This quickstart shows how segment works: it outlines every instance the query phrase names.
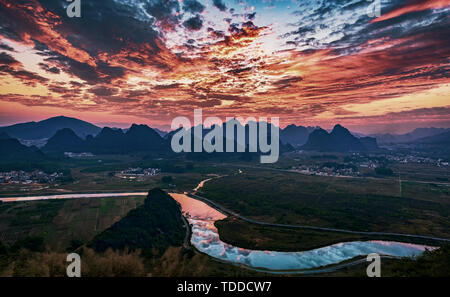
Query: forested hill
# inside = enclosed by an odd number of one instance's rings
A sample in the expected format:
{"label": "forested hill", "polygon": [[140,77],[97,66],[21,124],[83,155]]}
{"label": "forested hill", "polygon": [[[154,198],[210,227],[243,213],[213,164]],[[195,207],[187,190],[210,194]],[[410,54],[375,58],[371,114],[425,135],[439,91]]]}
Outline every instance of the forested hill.
{"label": "forested hill", "polygon": [[123,250],[126,246],[131,250],[141,249],[143,253],[149,255],[155,250],[159,252],[163,252],[170,246],[182,246],[186,232],[181,217],[181,211],[178,204],[166,193],[160,189],[156,188],[150,190],[144,204],[136,209],[131,211],[123,218],[95,237],[89,246],[97,251],[102,252],[110,248],[114,250]]}

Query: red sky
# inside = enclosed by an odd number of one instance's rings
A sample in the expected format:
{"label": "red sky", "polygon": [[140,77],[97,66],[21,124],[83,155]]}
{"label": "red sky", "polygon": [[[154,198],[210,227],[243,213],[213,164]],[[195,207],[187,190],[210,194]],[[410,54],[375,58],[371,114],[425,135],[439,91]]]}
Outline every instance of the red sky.
{"label": "red sky", "polygon": [[75,117],[102,125],[127,126],[131,123],[145,123],[154,127],[167,128],[174,117],[181,115],[192,117],[194,108],[202,108],[204,116],[278,116],[282,126],[292,123],[304,125],[319,125],[327,129],[338,122],[357,132],[406,132],[418,127],[450,127],[449,45],[446,36],[450,36],[450,0],[398,1],[381,1],[381,16],[372,18],[367,15],[367,7],[374,4],[363,0],[343,1],[220,1],[204,0],[96,1],[82,0],[82,18],[68,18],[62,1],[14,1],[0,0],[0,125],[4,125],[62,115]]}

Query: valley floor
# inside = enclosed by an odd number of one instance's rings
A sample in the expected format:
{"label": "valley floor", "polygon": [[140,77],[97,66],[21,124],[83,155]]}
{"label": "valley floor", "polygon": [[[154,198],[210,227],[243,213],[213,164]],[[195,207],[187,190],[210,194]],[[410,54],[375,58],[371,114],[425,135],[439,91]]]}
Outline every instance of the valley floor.
{"label": "valley floor", "polygon": [[[133,160],[115,160],[109,156],[100,166],[96,160],[76,164],[71,170],[74,182],[36,189],[31,185],[9,185],[0,189],[0,196],[47,194],[79,192],[137,191],[160,187],[171,192],[183,192],[192,190],[198,183],[214,174],[222,176],[206,182],[198,193],[236,213],[255,220],[279,224],[297,224],[362,231],[395,232],[450,238],[450,198],[448,185],[432,181],[435,175],[442,177],[442,171],[422,170],[422,175],[428,176],[423,180],[413,180],[411,168],[402,167],[408,180],[399,181],[398,177],[376,178],[356,178],[309,176],[286,171],[294,161],[282,159],[277,168],[243,163],[196,162],[193,167],[186,167],[188,163],[177,161],[175,165],[182,169],[139,180],[118,179],[110,173],[115,168],[131,167]],[[5,256],[0,256],[1,267],[4,275],[20,275],[29,273],[14,268],[20,266],[16,257],[25,246],[23,242],[29,238],[42,238],[44,248],[40,251],[30,251],[25,258],[31,261],[62,257],[66,251],[84,246],[100,233],[122,218],[131,210],[142,205],[144,197],[105,198],[18,202],[0,204],[0,242],[9,247],[9,252],[15,246],[14,256],[5,261]],[[399,238],[383,236],[370,236],[264,226],[249,223],[232,216],[216,223],[221,240],[237,246],[250,249],[281,251],[293,251],[308,250],[338,242],[381,239],[386,240],[399,240]],[[171,247],[159,257],[150,259],[134,254],[128,256],[122,253],[115,256],[134,261],[142,261],[144,275],[180,275],[191,274],[200,276],[221,275],[264,275],[264,273],[217,261],[191,248],[181,247]],[[387,266],[384,275],[411,275],[402,268],[412,265],[409,260],[385,260]],[[365,275],[365,264],[348,266],[322,275],[354,276]],[[437,258],[446,256],[447,247],[435,255],[427,256],[422,265],[425,272],[430,270]],[[404,242],[444,246],[438,241],[400,238]],[[100,258],[104,256],[93,251],[90,258]],[[170,176],[172,182],[162,181],[163,176]]]}

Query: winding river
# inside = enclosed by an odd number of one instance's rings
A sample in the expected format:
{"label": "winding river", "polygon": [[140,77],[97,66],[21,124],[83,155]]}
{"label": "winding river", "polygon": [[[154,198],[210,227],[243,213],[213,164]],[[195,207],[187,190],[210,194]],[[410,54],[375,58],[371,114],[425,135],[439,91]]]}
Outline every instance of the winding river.
{"label": "winding river", "polygon": [[384,255],[399,257],[410,257],[418,255],[422,253],[427,249],[432,250],[436,247],[389,241],[358,241],[338,243],[320,248],[307,251],[295,252],[281,252],[243,249],[226,243],[220,240],[217,228],[213,225],[215,221],[226,218],[226,216],[205,203],[195,199],[191,198],[184,194],[178,194],[172,193],[171,196],[180,203],[184,214],[187,218],[192,227],[191,244],[200,251],[210,256],[221,260],[245,265],[250,267],[267,269],[272,270],[298,270],[315,268],[339,263],[353,258],[359,256],[363,256],[373,253]]}
{"label": "winding river", "polygon": [[[275,271],[299,270],[316,268],[339,263],[360,256],[376,253],[382,255],[398,257],[411,257],[422,254],[426,249],[432,250],[437,247],[389,241],[363,241],[343,242],[307,251],[293,252],[282,252],[244,249],[226,243],[220,240],[217,228],[214,226],[214,222],[226,218],[224,214],[203,202],[189,197],[185,194],[170,193],[171,197],[180,204],[184,215],[190,223],[192,229],[191,244],[200,251],[212,257],[225,261],[240,264],[259,269],[266,269]],[[107,193],[85,194],[68,194],[39,196],[17,197],[0,198],[4,202],[24,201],[58,199],[112,197],[145,196],[147,192],[130,192],[128,193]],[[209,179],[203,181],[196,187],[195,191],[202,187]]]}
{"label": "winding river", "polygon": [[101,193],[85,194],[87,193],[81,194],[64,194],[46,195],[32,196],[14,197],[0,198],[0,201],[7,202],[33,201],[40,200],[68,199],[92,198],[115,197],[143,196],[147,196],[148,192],[129,192],[125,193]]}

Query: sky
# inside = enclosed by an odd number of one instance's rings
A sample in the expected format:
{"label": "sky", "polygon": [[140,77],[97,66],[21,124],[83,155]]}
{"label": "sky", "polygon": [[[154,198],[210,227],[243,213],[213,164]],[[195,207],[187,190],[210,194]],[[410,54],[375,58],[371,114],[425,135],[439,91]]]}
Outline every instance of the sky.
{"label": "sky", "polygon": [[[74,117],[101,125],[126,127],[133,123],[142,123],[167,130],[175,116],[193,117],[194,109],[201,108],[204,116],[231,117],[279,117],[281,127],[291,124],[329,128],[338,123],[355,131],[365,133],[405,133],[417,127],[450,127],[450,0],[229,0],[81,0],[81,18],[69,18],[65,9],[71,3],[64,0],[0,0],[0,126],[62,115]],[[380,7],[380,15],[376,15],[376,7]]]}

